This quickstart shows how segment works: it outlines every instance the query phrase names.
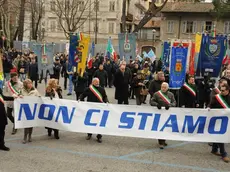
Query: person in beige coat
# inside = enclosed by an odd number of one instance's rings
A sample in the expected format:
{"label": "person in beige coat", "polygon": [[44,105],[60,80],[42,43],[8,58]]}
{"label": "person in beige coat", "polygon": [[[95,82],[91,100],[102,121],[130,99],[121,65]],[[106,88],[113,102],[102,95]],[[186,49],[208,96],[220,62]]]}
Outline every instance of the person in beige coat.
{"label": "person in beige coat", "polygon": [[[21,93],[22,96],[39,96],[40,98],[40,95],[38,91],[33,87],[33,83],[30,79],[26,79],[23,83],[23,87]],[[32,134],[33,129],[32,127],[30,128],[25,128],[24,131],[24,135],[23,142],[24,144],[28,142],[26,141],[31,142],[32,140],[31,136]]]}

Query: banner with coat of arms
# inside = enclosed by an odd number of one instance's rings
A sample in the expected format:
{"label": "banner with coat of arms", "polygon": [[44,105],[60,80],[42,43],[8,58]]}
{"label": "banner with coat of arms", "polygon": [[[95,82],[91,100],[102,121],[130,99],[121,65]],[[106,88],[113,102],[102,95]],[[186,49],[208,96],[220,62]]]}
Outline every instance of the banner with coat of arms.
{"label": "banner with coat of arms", "polygon": [[227,36],[220,35],[215,37],[211,37],[213,36],[203,34],[202,37],[201,47],[200,51],[200,55],[197,68],[196,75],[201,76],[199,75],[203,76],[205,71],[209,71],[212,72],[212,77],[218,77],[220,71],[223,58],[224,58],[226,46],[227,46]]}
{"label": "banner with coat of arms", "polygon": [[171,51],[172,51],[171,55],[170,68],[170,74],[169,87],[172,89],[180,89],[183,85],[185,81],[186,75],[186,65],[187,61],[188,47],[172,47]]}
{"label": "banner with coat of arms", "polygon": [[69,55],[68,60],[69,66],[76,66],[77,64],[76,58],[78,54],[77,46],[78,48],[79,44],[78,39],[79,41],[79,39],[77,35],[72,35],[74,34],[70,35],[70,39],[69,50]]}
{"label": "banner with coat of arms", "polygon": [[134,60],[136,56],[136,34],[134,33],[121,33],[118,35],[119,43],[119,49],[120,57],[124,58],[127,62],[130,58],[131,55]]}

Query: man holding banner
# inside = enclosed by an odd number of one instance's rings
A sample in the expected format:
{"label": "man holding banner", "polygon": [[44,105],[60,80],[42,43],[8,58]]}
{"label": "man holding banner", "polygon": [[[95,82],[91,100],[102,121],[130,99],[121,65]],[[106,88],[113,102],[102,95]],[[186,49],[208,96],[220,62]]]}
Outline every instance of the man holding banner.
{"label": "man holding banner", "polygon": [[[155,93],[154,94],[150,101],[150,105],[153,106],[157,106],[158,109],[161,109],[163,105],[167,111],[168,109],[169,111],[169,107],[175,107],[176,105],[176,101],[174,97],[173,93],[172,93],[168,91],[169,87],[168,83],[164,82],[161,85],[161,90],[160,90]],[[167,146],[167,144],[165,140],[159,139],[158,141],[160,148],[160,149],[164,149],[164,146]]]}
{"label": "man holding banner", "polygon": [[[87,102],[92,102],[103,103],[107,103],[109,102],[107,96],[106,92],[104,88],[100,87],[100,82],[98,78],[93,78],[92,83],[89,87],[90,88],[86,88],[84,92],[82,93],[80,97],[80,101],[84,101],[84,100],[87,96]],[[102,136],[103,135],[99,134],[97,136],[97,140],[100,144],[102,141]],[[92,134],[90,133],[87,134],[89,135],[85,138],[88,140],[90,140],[92,136]]]}
{"label": "man holding banner", "polygon": [[[230,96],[229,91],[230,87],[226,84],[224,86],[223,84],[221,88],[220,89],[220,94],[218,94],[212,97],[211,102],[209,106],[209,108],[218,109],[229,109],[230,107]],[[212,149],[211,153],[218,156],[222,156],[222,159],[223,161],[228,163],[230,160],[227,156],[227,152],[226,152],[224,143],[214,143],[213,142]],[[218,152],[218,148],[220,149],[220,153]]]}

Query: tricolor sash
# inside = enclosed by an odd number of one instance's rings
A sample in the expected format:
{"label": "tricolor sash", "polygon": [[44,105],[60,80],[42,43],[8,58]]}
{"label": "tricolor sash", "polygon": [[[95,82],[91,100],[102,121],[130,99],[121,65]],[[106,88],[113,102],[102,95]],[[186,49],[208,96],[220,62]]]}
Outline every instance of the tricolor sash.
{"label": "tricolor sash", "polygon": [[171,102],[167,95],[165,95],[161,90],[157,92],[157,93],[166,104],[170,104]]}
{"label": "tricolor sash", "polygon": [[18,95],[21,93],[14,87],[10,81],[8,81],[8,86],[12,93]]}
{"label": "tricolor sash", "polygon": [[99,101],[103,103],[104,102],[102,96],[98,90],[92,85],[90,85],[89,88],[98,99]]}
{"label": "tricolor sash", "polygon": [[185,83],[184,86],[193,96],[196,96],[196,92],[195,91],[189,84]]}
{"label": "tricolor sash", "polygon": [[217,100],[219,104],[220,103],[221,106],[226,109],[229,108],[230,108],[230,107],[227,102],[226,102],[222,96],[223,95],[218,94],[216,95],[215,96]]}
{"label": "tricolor sash", "polygon": [[218,89],[220,88],[215,87],[214,90],[216,94],[220,94],[222,92]]}
{"label": "tricolor sash", "polygon": [[0,100],[4,105],[4,100],[1,94],[0,95]]}

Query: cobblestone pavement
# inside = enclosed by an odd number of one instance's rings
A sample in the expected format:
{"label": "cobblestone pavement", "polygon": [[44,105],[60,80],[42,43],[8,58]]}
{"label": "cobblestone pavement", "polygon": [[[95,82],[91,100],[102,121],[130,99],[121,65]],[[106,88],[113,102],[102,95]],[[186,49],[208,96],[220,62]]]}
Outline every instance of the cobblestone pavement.
{"label": "cobblestone pavement", "polygon": [[[168,141],[168,147],[163,150],[159,150],[157,143],[157,140],[149,139],[142,139],[125,137],[103,136],[103,141],[101,144],[96,142],[96,137],[89,141],[84,140],[86,135],[87,134],[66,132],[62,131],[60,134],[60,140],[56,140],[48,137],[44,128],[35,128],[33,134],[33,142],[28,144],[22,144],[23,130],[19,130],[16,135],[11,135],[12,124],[9,122],[6,133],[6,145],[11,148],[11,152],[6,152],[0,151],[0,172],[170,172],[195,172],[199,171],[210,172],[225,172],[230,171],[230,164],[227,164],[221,161],[220,157],[215,156],[210,153],[211,149],[206,143],[196,143],[186,142]],[[117,103],[114,99],[114,89],[112,88],[106,90],[111,103]],[[44,95],[44,84],[40,84],[38,90]],[[70,99],[75,99],[75,94],[69,97],[65,96],[68,92],[64,91],[64,97]],[[226,144],[227,152],[230,152],[230,147]],[[135,100],[130,100],[130,104],[135,104]]]}

